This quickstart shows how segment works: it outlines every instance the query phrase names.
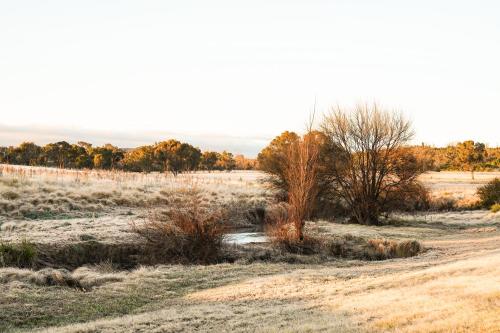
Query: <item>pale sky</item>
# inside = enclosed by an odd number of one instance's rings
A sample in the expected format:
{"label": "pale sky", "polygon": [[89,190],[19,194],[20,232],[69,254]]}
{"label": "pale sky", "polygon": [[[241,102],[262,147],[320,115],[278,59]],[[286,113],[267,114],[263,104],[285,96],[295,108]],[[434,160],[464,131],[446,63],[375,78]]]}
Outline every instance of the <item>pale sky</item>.
{"label": "pale sky", "polygon": [[318,113],[324,112],[333,105],[351,106],[358,102],[376,101],[388,107],[401,110],[412,120],[417,134],[415,141],[438,145],[469,139],[500,146],[500,1],[419,0],[266,1],[105,1],[44,1],[0,0],[0,145],[16,144],[27,139],[41,143],[64,138],[73,142],[81,138],[98,144],[109,142],[126,148],[174,137],[192,141],[203,149],[229,149],[237,153],[256,154],[271,138],[285,130],[302,130],[316,99]]}

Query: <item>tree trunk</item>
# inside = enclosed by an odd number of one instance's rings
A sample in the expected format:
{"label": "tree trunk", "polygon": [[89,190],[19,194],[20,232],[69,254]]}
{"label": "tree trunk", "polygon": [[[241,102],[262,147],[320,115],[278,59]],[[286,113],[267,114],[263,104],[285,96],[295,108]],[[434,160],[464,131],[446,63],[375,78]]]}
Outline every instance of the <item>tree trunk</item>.
{"label": "tree trunk", "polygon": [[303,233],[304,223],[305,222],[301,221],[295,223],[296,235],[297,240],[302,241],[303,241],[304,237]]}
{"label": "tree trunk", "polygon": [[371,205],[366,205],[366,207],[360,207],[355,211],[353,216],[350,218],[350,222],[364,225],[380,225],[378,210]]}

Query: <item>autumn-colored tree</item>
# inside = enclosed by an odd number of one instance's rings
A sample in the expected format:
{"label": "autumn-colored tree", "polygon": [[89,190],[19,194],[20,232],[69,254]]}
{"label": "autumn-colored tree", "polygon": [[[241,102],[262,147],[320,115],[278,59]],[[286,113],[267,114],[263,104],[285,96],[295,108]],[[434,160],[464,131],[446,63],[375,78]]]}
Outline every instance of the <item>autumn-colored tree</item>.
{"label": "autumn-colored tree", "polygon": [[230,171],[234,170],[236,166],[236,162],[235,161],[232,153],[225,151],[223,151],[219,156],[216,166],[222,170],[225,170]]}
{"label": "autumn-colored tree", "polygon": [[69,164],[74,168],[91,168],[92,166],[92,160],[90,155],[86,148],[80,145],[76,144],[77,145],[71,145],[71,149],[69,159]]}
{"label": "autumn-colored tree", "polygon": [[172,139],[170,140],[161,142],[156,144],[153,149],[153,155],[156,162],[160,165],[162,170],[165,172],[169,171],[176,175],[181,172],[186,171],[191,171],[197,169],[201,158],[201,151],[198,149],[186,143],[182,143],[179,141]]}
{"label": "autumn-colored tree", "polygon": [[46,145],[42,148],[43,156],[45,161],[45,165],[58,167],[60,168],[71,167],[72,162],[71,164],[72,147],[69,143],[65,141],[60,142],[52,143]]}
{"label": "autumn-colored tree", "polygon": [[204,170],[210,171],[218,169],[217,168],[217,163],[219,159],[219,153],[210,151],[204,151],[201,157],[200,164],[200,168]]}
{"label": "autumn-colored tree", "polygon": [[282,192],[283,197],[286,198],[286,194],[288,191],[288,185],[286,177],[284,175],[284,170],[286,163],[287,153],[289,150],[291,145],[299,140],[299,136],[293,132],[285,131],[280,135],[273,139],[270,144],[259,153],[257,158],[259,169],[273,176],[270,180],[274,187]]}
{"label": "autumn-colored tree", "polygon": [[42,148],[32,142],[22,142],[14,151],[16,164],[27,165],[37,165],[39,161],[40,155],[42,151]]}
{"label": "autumn-colored tree", "polygon": [[88,148],[94,167],[100,169],[115,169],[124,156],[124,152],[117,147],[110,144],[106,144],[101,147],[93,147]]}
{"label": "autumn-colored tree", "polygon": [[124,169],[131,171],[144,172],[149,172],[154,170],[154,150],[153,146],[141,146],[125,153],[122,163]]}
{"label": "autumn-colored tree", "polygon": [[105,155],[101,154],[102,153],[98,153],[93,155],[93,164],[94,168],[98,169],[102,169],[104,168],[106,164],[106,160]]}
{"label": "autumn-colored tree", "polygon": [[[299,141],[305,139],[299,137],[296,133],[290,132],[284,132],[279,136],[272,140],[272,142],[259,153],[257,160],[258,168],[272,176],[268,180],[278,193],[278,200],[288,201],[289,185],[288,180],[285,174],[285,167],[287,163],[289,149]],[[317,183],[316,185],[318,192],[315,197],[316,201],[313,204],[313,215],[316,217],[331,217],[339,212],[338,198],[333,195],[328,178],[327,169],[333,164],[336,153],[336,147],[332,145],[322,131],[310,130],[306,136],[313,136],[315,141],[319,147],[318,174],[316,178]]]}
{"label": "autumn-colored tree", "polygon": [[182,161],[182,171],[193,171],[198,169],[200,162],[202,154],[200,149],[192,146],[192,145],[186,143],[182,143],[180,153]]}
{"label": "autumn-colored tree", "polygon": [[474,172],[477,168],[479,164],[485,161],[485,157],[486,151],[484,143],[475,142],[470,140],[460,143],[456,145],[456,159],[458,164],[462,166],[466,170],[471,172],[472,179],[474,179]]}
{"label": "autumn-colored tree", "polygon": [[235,163],[235,168],[239,170],[252,170],[256,169],[257,162],[255,159],[251,159],[247,158],[243,155],[239,154],[234,157]]}
{"label": "autumn-colored tree", "polygon": [[124,157],[125,151],[115,146],[108,143],[103,146],[103,148],[111,152],[110,161],[110,165],[111,169],[115,169],[119,164]]}
{"label": "autumn-colored tree", "polygon": [[84,141],[78,141],[77,144],[78,146],[82,147],[90,154],[92,148],[92,144],[88,143]]}

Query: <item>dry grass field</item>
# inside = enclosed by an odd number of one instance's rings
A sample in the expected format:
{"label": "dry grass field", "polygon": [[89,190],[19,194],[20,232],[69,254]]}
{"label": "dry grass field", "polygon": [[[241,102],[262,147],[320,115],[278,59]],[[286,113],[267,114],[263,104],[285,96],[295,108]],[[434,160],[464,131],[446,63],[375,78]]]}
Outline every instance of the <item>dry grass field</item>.
{"label": "dry grass field", "polygon": [[[325,236],[355,236],[369,239],[420,240],[426,249],[416,257],[374,261],[336,258],[332,260],[248,261],[210,265],[173,265],[141,266],[129,270],[117,269],[110,261],[71,270],[0,268],[0,331],[13,332],[35,331],[56,332],[338,332],[500,332],[500,214],[482,210],[456,211],[394,216],[394,223],[381,226],[367,226],[320,221],[308,222],[307,230]],[[159,174],[135,174],[120,172],[94,172],[6,166],[0,166],[0,242],[73,243],[90,238],[104,243],[127,242],[134,236],[130,231],[131,223],[144,219],[150,209],[183,199],[185,188],[196,187],[203,193],[205,200],[248,207],[267,201],[272,194],[262,183],[263,175],[257,172],[205,173],[182,174],[176,177]],[[421,180],[430,188],[433,198],[452,198],[461,202],[474,202],[476,188],[494,177],[500,177],[500,173],[476,173],[473,181],[468,173],[440,173],[424,174]],[[79,288],[47,282],[63,280],[77,282]]]}
{"label": "dry grass field", "polygon": [[241,172],[187,173],[176,176],[157,173],[146,174],[108,171],[84,171],[52,169],[48,168],[0,165],[0,220],[1,240],[20,240],[26,238],[39,242],[61,242],[77,240],[81,235],[89,235],[103,241],[114,241],[130,235],[130,223],[135,220],[142,220],[153,207],[167,206],[184,200],[187,189],[198,189],[203,195],[205,201],[213,203],[221,203],[231,206],[251,207],[267,200],[270,194],[262,184],[263,174],[256,172]]}

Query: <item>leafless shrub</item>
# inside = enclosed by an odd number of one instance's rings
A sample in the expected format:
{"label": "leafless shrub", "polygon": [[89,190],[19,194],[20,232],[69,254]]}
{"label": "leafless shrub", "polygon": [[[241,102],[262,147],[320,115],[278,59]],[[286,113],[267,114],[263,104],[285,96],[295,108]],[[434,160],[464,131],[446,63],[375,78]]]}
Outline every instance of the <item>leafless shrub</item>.
{"label": "leafless shrub", "polygon": [[477,193],[481,200],[482,205],[487,208],[491,206],[496,204],[500,204],[500,178],[495,178],[486,184],[478,188]]}
{"label": "leafless shrub", "polygon": [[321,238],[310,235],[303,235],[302,239],[296,238],[295,224],[290,223],[284,223],[280,225],[268,226],[266,230],[268,236],[275,247],[288,253],[311,255],[320,253],[323,242]]}
{"label": "leafless shrub", "polygon": [[198,192],[193,190],[186,195],[186,201],[177,207],[172,208],[165,212],[154,214],[142,225],[134,225],[133,230],[145,240],[146,253],[153,262],[168,262],[177,261],[182,262],[186,261],[200,263],[209,263],[216,262],[219,258],[221,253],[223,237],[226,231],[226,211],[219,207],[207,206]]}

